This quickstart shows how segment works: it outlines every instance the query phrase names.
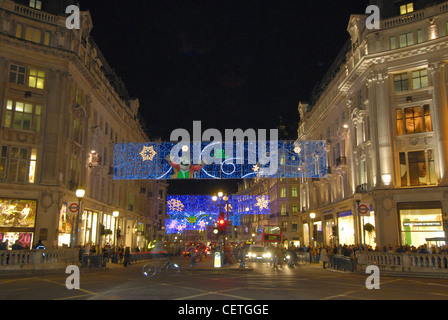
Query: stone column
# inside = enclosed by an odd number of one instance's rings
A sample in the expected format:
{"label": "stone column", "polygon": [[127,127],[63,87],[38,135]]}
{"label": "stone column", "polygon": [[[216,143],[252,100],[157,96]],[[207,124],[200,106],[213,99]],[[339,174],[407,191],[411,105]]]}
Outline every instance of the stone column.
{"label": "stone column", "polygon": [[435,137],[437,148],[437,150],[434,150],[437,158],[438,171],[439,175],[439,183],[442,185],[448,185],[448,175],[447,171],[448,165],[448,115],[447,95],[445,71],[445,64],[442,62],[435,62],[430,64],[428,69],[430,73],[433,87],[433,112],[432,116],[433,126],[433,130]]}

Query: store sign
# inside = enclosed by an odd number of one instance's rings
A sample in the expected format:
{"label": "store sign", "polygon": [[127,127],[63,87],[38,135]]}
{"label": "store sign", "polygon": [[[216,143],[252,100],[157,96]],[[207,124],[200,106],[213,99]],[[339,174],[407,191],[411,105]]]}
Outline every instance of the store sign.
{"label": "store sign", "polygon": [[35,224],[36,213],[37,207],[37,200],[8,199],[10,198],[0,198],[0,227],[17,228],[34,228]]}
{"label": "store sign", "polygon": [[403,226],[408,227],[429,227],[440,226],[442,225],[440,221],[406,221],[408,222],[403,222]]}

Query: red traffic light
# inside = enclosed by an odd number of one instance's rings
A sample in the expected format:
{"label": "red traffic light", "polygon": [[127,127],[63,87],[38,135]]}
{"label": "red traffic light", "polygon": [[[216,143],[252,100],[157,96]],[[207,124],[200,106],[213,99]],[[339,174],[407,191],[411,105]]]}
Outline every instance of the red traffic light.
{"label": "red traffic light", "polygon": [[223,219],[219,219],[218,223],[221,225],[223,225],[225,222],[225,220]]}

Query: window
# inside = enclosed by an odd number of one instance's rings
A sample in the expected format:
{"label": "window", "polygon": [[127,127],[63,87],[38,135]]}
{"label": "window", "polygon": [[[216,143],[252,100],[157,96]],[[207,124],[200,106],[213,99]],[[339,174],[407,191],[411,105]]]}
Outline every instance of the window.
{"label": "window", "polygon": [[41,41],[41,32],[40,30],[29,27],[27,27],[26,30],[25,36],[25,40],[31,41],[36,43],[40,43]]}
{"label": "window", "polygon": [[422,106],[418,106],[401,109],[396,109],[397,135],[409,134],[425,132],[429,132],[432,131],[432,125],[430,113],[429,105]]}
{"label": "window", "polygon": [[284,198],[285,196],[286,198],[286,188],[281,188],[280,197]]}
{"label": "window", "polygon": [[395,36],[391,36],[390,39],[390,48],[391,50],[396,49],[396,40]]}
{"label": "window", "polygon": [[409,46],[414,44],[413,34],[412,32],[408,32],[408,33],[400,35],[399,38],[399,47],[401,48]]}
{"label": "window", "polygon": [[418,186],[432,184],[436,184],[436,177],[434,165],[433,154],[433,150],[429,150],[425,151],[421,151],[403,152],[399,153],[400,168],[401,182],[401,186]]}
{"label": "window", "polygon": [[36,0],[30,0],[29,2],[29,6],[38,10],[41,10],[42,8],[42,1]]}
{"label": "window", "polygon": [[405,91],[409,89],[409,82],[408,75],[407,73],[404,73],[400,74],[394,75],[393,79],[394,81],[394,90],[397,92]]}
{"label": "window", "polygon": [[298,206],[297,204],[293,204],[292,207],[292,213],[293,215],[297,215],[298,213]]}
{"label": "window", "polygon": [[50,32],[45,32],[44,35],[44,45],[47,45],[47,47],[50,43]]}
{"label": "window", "polygon": [[297,187],[295,186],[294,185],[291,189],[291,196],[293,197],[297,197],[298,195],[297,191]]}
{"label": "window", "polygon": [[44,89],[45,77],[45,72],[43,71],[38,70],[34,69],[30,69],[29,79],[28,77],[29,82],[28,83],[29,87],[40,89]]}
{"label": "window", "polygon": [[286,204],[282,204],[281,207],[281,215],[283,216],[287,215],[287,213],[286,208],[287,208]]}
{"label": "window", "polygon": [[421,29],[420,29],[418,30],[417,31],[417,43],[422,43],[423,41],[423,33]]}
{"label": "window", "polygon": [[18,101],[7,100],[6,107],[5,127],[19,130],[23,130],[39,132],[40,131],[41,109],[42,109],[40,105],[35,105]]}
{"label": "window", "polygon": [[410,13],[414,11],[414,7],[412,2],[404,5],[402,5],[400,7],[400,15],[402,15]]}
{"label": "window", "polygon": [[26,67],[12,64],[11,63],[9,77],[9,81],[12,83],[23,85],[25,85],[26,73]]}
{"label": "window", "polygon": [[412,88],[415,89],[423,88],[428,86],[428,74],[427,69],[421,69],[423,70],[419,70],[412,72]]}
{"label": "window", "polygon": [[0,180],[4,181],[13,182],[19,182],[24,183],[28,182],[33,183],[34,181],[36,158],[37,150],[22,147],[12,146],[1,146],[0,163]]}
{"label": "window", "polygon": [[16,32],[15,36],[18,38],[22,38],[22,24],[17,24],[16,27]]}

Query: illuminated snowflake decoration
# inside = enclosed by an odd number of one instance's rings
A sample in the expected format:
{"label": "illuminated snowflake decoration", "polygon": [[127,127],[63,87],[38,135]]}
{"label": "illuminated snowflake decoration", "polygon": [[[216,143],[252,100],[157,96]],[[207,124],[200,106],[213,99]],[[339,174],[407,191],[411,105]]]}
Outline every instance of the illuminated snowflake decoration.
{"label": "illuminated snowflake decoration", "polygon": [[184,206],[180,200],[174,199],[170,199],[167,203],[168,206],[170,211],[175,211],[182,212],[184,208]]}
{"label": "illuminated snowflake decoration", "polygon": [[229,212],[232,211],[232,205],[228,203],[225,205],[225,211]]}
{"label": "illuminated snowflake decoration", "polygon": [[260,196],[262,197],[257,197],[256,200],[257,202],[253,205],[259,207],[260,212],[261,210],[262,212],[263,208],[268,209],[269,207],[269,199],[264,196]]}
{"label": "illuminated snowflake decoration", "polygon": [[141,151],[140,154],[142,158],[142,161],[148,161],[146,160],[153,161],[154,156],[158,153],[154,150],[153,146],[148,146],[150,147],[144,146]]}
{"label": "illuminated snowflake decoration", "polygon": [[198,225],[200,229],[201,230],[205,229],[206,222],[202,220],[200,221],[199,221]]}
{"label": "illuminated snowflake decoration", "polygon": [[259,172],[260,166],[259,168],[258,164],[257,164],[253,166],[252,169],[254,172]]}

